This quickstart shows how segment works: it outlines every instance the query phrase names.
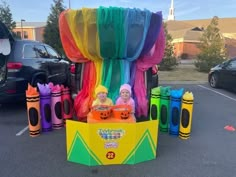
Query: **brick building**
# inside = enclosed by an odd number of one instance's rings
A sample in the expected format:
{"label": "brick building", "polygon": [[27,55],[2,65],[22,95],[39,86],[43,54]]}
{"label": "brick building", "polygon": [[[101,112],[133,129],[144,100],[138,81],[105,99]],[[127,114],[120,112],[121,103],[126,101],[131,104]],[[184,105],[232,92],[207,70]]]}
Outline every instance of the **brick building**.
{"label": "brick building", "polygon": [[[212,19],[206,19],[202,20],[191,20],[181,21],[171,20],[166,22],[168,31],[172,37],[173,39],[172,43],[174,44],[174,52],[177,58],[186,58],[191,59],[196,57],[196,56],[199,52],[199,50],[196,45],[199,43],[199,40],[204,30],[210,23]],[[219,30],[220,28],[220,32],[225,42],[225,46],[227,51],[227,54],[229,58],[234,57],[236,56],[236,18],[219,18],[218,25]]]}
{"label": "brick building", "polygon": [[[19,38],[27,39],[32,40],[43,41],[43,35],[44,29],[46,25],[46,22],[27,22],[23,21],[25,22],[17,22],[16,24],[16,28],[13,30]],[[23,32],[23,36],[22,34]]]}

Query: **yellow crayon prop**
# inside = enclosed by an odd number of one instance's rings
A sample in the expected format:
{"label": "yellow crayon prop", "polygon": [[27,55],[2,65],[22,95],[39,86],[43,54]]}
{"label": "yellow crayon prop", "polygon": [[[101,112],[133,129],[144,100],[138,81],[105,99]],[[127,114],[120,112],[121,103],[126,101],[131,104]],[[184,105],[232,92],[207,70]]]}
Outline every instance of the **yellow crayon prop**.
{"label": "yellow crayon prop", "polygon": [[193,104],[193,100],[194,100],[192,92],[185,92],[185,93],[182,98],[182,102],[181,115],[180,122],[179,137],[182,139],[188,139],[190,136],[192,121]]}

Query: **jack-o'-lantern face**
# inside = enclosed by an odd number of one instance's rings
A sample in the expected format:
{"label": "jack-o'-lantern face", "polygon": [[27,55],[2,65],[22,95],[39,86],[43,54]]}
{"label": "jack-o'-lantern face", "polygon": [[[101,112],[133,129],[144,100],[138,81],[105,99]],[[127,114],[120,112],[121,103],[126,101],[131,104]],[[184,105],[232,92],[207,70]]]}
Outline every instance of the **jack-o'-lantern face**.
{"label": "jack-o'-lantern face", "polygon": [[106,111],[100,113],[100,118],[104,120],[105,119],[109,118],[110,114],[110,112],[108,111],[104,112]]}
{"label": "jack-o'-lantern face", "polygon": [[128,119],[129,117],[129,112],[121,112],[121,119]]}

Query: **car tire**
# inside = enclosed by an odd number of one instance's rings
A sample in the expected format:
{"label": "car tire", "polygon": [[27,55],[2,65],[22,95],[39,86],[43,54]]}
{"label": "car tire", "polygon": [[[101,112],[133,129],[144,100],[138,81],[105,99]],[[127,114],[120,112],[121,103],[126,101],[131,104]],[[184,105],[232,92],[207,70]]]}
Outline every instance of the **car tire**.
{"label": "car tire", "polygon": [[218,88],[219,86],[219,79],[217,74],[215,73],[214,73],[210,76],[209,83],[212,88]]}

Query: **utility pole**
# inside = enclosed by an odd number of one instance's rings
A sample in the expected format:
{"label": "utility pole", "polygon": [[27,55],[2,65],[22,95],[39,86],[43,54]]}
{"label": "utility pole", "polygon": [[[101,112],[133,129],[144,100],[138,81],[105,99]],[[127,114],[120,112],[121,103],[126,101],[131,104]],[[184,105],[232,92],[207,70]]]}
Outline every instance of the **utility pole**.
{"label": "utility pole", "polygon": [[24,39],[23,26],[23,22],[25,22],[25,20],[23,19],[21,19],[21,39]]}

